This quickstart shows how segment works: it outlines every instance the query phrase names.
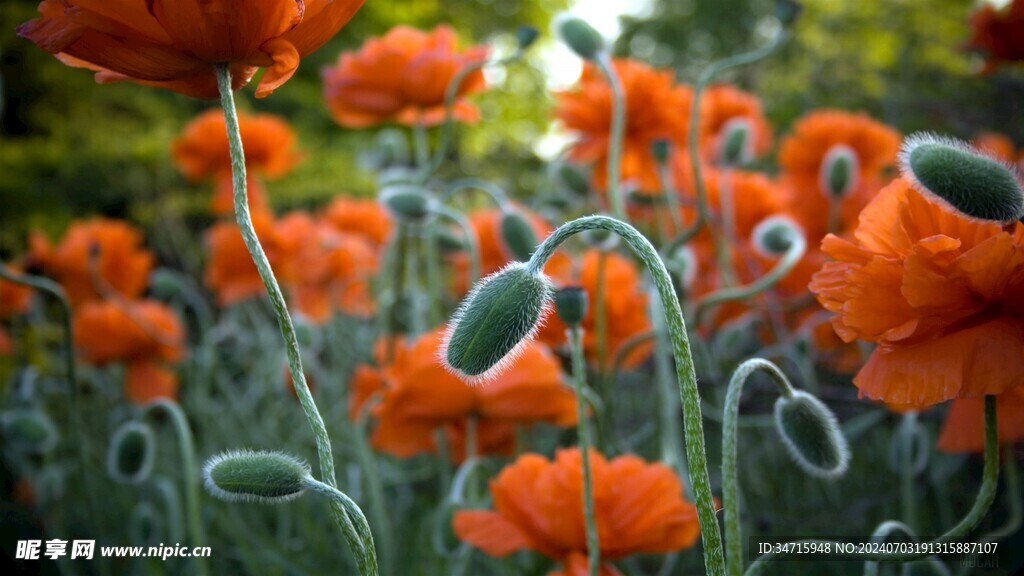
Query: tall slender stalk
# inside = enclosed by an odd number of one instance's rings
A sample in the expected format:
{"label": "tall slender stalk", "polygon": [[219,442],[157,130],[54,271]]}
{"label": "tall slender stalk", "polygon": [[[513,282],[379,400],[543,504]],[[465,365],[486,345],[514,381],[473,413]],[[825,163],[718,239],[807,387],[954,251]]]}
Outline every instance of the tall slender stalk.
{"label": "tall slender stalk", "polygon": [[[237,221],[242,237],[263,282],[274,310],[285,345],[292,382],[297,396],[315,437],[323,484],[336,491],[335,467],[330,440],[323,420],[315,404],[303,371],[299,347],[294,327],[284,297],[254,229],[248,205],[245,157],[231,83],[231,72],[228,64],[218,64],[217,69],[217,78],[226,125],[232,165],[234,207]],[[362,550],[365,544],[355,537],[354,522],[350,510],[356,505],[348,506],[344,500],[331,498],[331,509],[336,522],[353,550]],[[360,573],[377,576],[376,551],[371,547],[362,554],[356,554]]]}
{"label": "tall slender stalk", "polygon": [[603,52],[596,58],[595,62],[606,78],[610,86],[612,94],[612,118],[608,154],[607,177],[606,187],[613,217],[622,221],[628,222],[620,189],[622,151],[627,119],[626,114],[627,109],[626,94],[620,79],[614,68],[613,63],[607,52]]}
{"label": "tall slender stalk", "polygon": [[591,441],[584,392],[586,384],[586,366],[583,342],[583,329],[577,325],[568,329],[567,333],[571,348],[573,379],[577,400],[577,418],[578,442],[581,455],[583,482],[583,505],[588,557],[588,576],[598,576],[600,571],[600,543],[594,507],[592,474],[590,463],[590,453]]}

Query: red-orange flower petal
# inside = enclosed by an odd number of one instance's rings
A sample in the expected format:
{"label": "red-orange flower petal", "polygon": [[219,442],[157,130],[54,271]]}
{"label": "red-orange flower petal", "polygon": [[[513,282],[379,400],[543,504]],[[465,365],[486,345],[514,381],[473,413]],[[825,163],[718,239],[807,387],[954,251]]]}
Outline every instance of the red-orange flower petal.
{"label": "red-orange flower petal", "polygon": [[158,398],[178,399],[178,380],[175,373],[157,361],[147,360],[138,360],[130,363],[127,367],[125,374],[125,395],[132,403],[143,405]]}
{"label": "red-orange flower petal", "polygon": [[[982,452],[984,448],[984,400],[980,398],[961,398],[954,400],[951,404],[938,439],[938,449],[948,452]],[[1024,386],[1018,386],[997,396],[997,435],[1000,443],[1014,443],[1024,438]]]}
{"label": "red-orange flower petal", "polygon": [[150,300],[125,302],[95,301],[84,304],[76,312],[74,318],[74,342],[86,361],[102,365],[110,362],[143,359],[159,359],[171,362],[180,359],[184,353],[184,328],[176,314],[164,305]]}

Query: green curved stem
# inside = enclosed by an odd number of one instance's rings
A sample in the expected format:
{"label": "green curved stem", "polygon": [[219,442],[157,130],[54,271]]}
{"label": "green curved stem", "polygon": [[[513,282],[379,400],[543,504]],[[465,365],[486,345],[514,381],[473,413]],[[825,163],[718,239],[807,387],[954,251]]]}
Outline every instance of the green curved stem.
{"label": "green curved stem", "polygon": [[583,329],[578,326],[568,328],[567,333],[571,350],[573,377],[577,400],[577,424],[579,449],[581,453],[583,484],[583,505],[588,557],[588,576],[598,576],[600,569],[600,544],[593,499],[593,483],[590,462],[590,453],[591,441],[584,392],[586,385],[586,365],[583,342]]}
{"label": "green curved stem", "polygon": [[[234,206],[237,222],[245,244],[256,266],[272,304],[285,345],[292,382],[297,396],[315,437],[321,474],[326,485],[332,488],[336,485],[335,468],[330,441],[324,422],[316,406],[304,375],[296,333],[282,293],[253,226],[248,204],[245,160],[243,147],[231,84],[230,67],[226,64],[218,64],[216,68],[221,101],[224,112],[232,163]],[[351,538],[352,532],[345,528],[353,523],[350,516],[354,513],[339,500],[332,499],[331,509],[336,522],[345,534],[351,547],[356,550],[362,546],[360,542]],[[375,551],[371,549],[357,558],[361,573],[373,576],[377,574]]]}
{"label": "green curved stem", "polygon": [[[876,528],[871,537],[871,542],[885,542],[890,535],[897,532],[902,533],[915,542],[919,540],[911,527],[904,523],[890,520],[882,523]],[[880,564],[878,561],[870,560],[865,563],[863,576],[879,576]]]}
{"label": "green curved stem", "polygon": [[678,235],[683,229],[683,225],[678,194],[672,173],[669,164],[667,162],[658,164],[658,174],[665,202],[670,214],[670,218],[673,224],[672,235]]}
{"label": "green curved stem", "polygon": [[463,233],[470,261],[470,285],[475,284],[480,277],[480,258],[479,249],[473,228],[469,221],[462,213],[448,208],[442,205],[436,205],[431,208],[438,215],[447,218],[457,225]]}
{"label": "green curved stem", "polygon": [[683,409],[685,444],[704,548],[706,573],[712,576],[724,576],[725,570],[721,536],[709,478],[701,414],[700,399],[686,327],[681,308],[670,277],[655,249],[646,238],[630,225],[607,216],[590,216],[574,220],[559,227],[539,246],[527,266],[532,273],[538,274],[559,245],[574,234],[593,229],[609,230],[616,233],[625,240],[641,259],[651,274],[666,312],[666,319],[676,361],[676,370]]}
{"label": "green curved stem", "polygon": [[607,180],[606,186],[612,214],[617,219],[628,222],[620,192],[621,157],[626,126],[626,115],[627,105],[625,91],[607,52],[602,52],[594,61],[608,81],[612,94],[612,119],[608,153]]}
{"label": "green curved stem", "polygon": [[[945,533],[930,541],[931,544],[943,544],[959,541],[970,533],[988,512],[995,497],[999,474],[999,447],[997,433],[996,397],[988,394],[985,398],[985,444],[983,480],[973,506],[959,522]],[[834,553],[828,557],[854,558],[863,560],[907,562],[927,557],[928,553],[903,554]],[[772,561],[787,557],[786,553],[769,553],[759,557],[746,569],[745,576],[755,576],[763,573],[771,565]],[[834,548],[839,542],[812,539],[799,541],[792,544],[831,544]]]}
{"label": "green curved stem", "polygon": [[367,436],[370,402],[361,411],[354,427],[357,456],[367,489],[370,511],[376,525],[378,536],[376,540],[380,543],[381,553],[381,574],[386,576],[394,573],[391,567],[394,560],[394,548],[392,540],[392,527],[386,511],[386,500],[384,494],[378,466]]}
{"label": "green curved stem", "polygon": [[689,476],[680,442],[680,433],[676,416],[679,410],[678,400],[673,396],[672,381],[671,350],[668,349],[668,336],[664,319],[664,314],[659,302],[652,293],[650,300],[650,309],[653,325],[654,345],[655,378],[657,387],[659,432],[661,455],[663,462],[677,472],[684,481],[684,490],[688,498],[693,498],[693,489],[689,482]]}
{"label": "green curved stem", "polygon": [[334,487],[308,476],[302,482],[307,489],[323,494],[344,511],[354,521],[342,526],[346,533],[346,537],[350,542],[354,542],[353,551],[356,552],[358,563],[367,567],[368,571],[363,573],[376,575],[378,571],[376,554],[373,537],[368,523],[359,506],[344,493]]}
{"label": "green curved stem", "polygon": [[439,199],[441,203],[446,203],[456,194],[465,190],[474,189],[480,190],[487,194],[495,205],[500,208],[504,208],[509,203],[507,195],[501,187],[494,183],[480,178],[463,178],[449,183],[440,195]]}
{"label": "green curved stem", "polygon": [[739,507],[737,430],[739,417],[739,403],[744,385],[751,375],[759,371],[768,374],[777,386],[782,396],[791,397],[794,389],[785,375],[773,362],[759,358],[753,358],[744,362],[734,371],[728,386],[723,414],[723,442],[722,446],[723,500],[726,546],[726,559],[729,576],[741,576],[743,572],[743,551],[741,513]]}
{"label": "green curved stem", "polygon": [[[180,456],[184,485],[185,504],[188,528],[194,547],[202,546],[205,541],[204,529],[201,521],[200,498],[200,476],[196,467],[196,458],[193,437],[187,418],[179,405],[170,399],[162,398],[147,403],[142,414],[147,415],[159,410],[168,415],[175,431],[180,452]],[[197,572],[201,575],[209,574],[209,568],[205,557],[195,556]]]}
{"label": "green curved stem", "polygon": [[1024,506],[1022,506],[1022,494],[1019,476],[1018,465],[1015,458],[1012,445],[1007,444],[1004,451],[1004,462],[1006,484],[1005,493],[1010,514],[1004,525],[982,536],[978,541],[985,542],[995,542],[1014,534],[1019,530],[1024,519]]}
{"label": "green curved stem", "polygon": [[796,234],[790,246],[780,260],[768,273],[749,284],[738,287],[721,289],[706,295],[697,301],[694,312],[694,323],[699,326],[708,310],[717,305],[728,302],[748,299],[772,287],[793,269],[803,256],[806,250],[806,242],[802,235]]}

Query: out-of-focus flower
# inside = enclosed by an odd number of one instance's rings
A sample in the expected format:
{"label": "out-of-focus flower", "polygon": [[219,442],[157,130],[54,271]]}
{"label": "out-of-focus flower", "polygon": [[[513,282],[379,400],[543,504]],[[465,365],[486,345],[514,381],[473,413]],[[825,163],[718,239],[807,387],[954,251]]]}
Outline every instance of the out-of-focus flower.
{"label": "out-of-focus flower", "polygon": [[[505,469],[489,484],[495,510],[460,510],[453,517],[453,527],[458,537],[492,556],[503,557],[520,550],[534,550],[562,564],[563,571],[554,573],[576,576],[586,574],[586,542],[583,507],[581,453],[577,448],[557,451],[554,462],[538,454],[525,454]],[[700,535],[696,507],[683,498],[681,483],[671,468],[659,463],[649,464],[636,456],[624,455],[608,460],[593,449],[590,453],[594,508],[603,564],[601,574],[607,576],[619,574],[609,562],[637,553],[664,553],[691,547]]]}
{"label": "out-of-focus flower", "polygon": [[[766,154],[772,145],[772,128],[764,115],[760,101],[756,96],[729,84],[716,84],[706,89],[701,96],[699,135],[701,152],[701,157],[709,161],[716,157],[721,145],[724,129],[731,121],[741,119],[747,122],[752,131],[752,151],[756,157]],[[689,114],[689,110],[681,110],[676,113]]]}
{"label": "out-of-focus flower", "polygon": [[0,357],[10,356],[14,350],[14,344],[8,332],[0,325]]}
{"label": "out-of-focus flower", "polygon": [[[409,125],[435,125],[443,122],[446,90],[457,73],[469,65],[481,62],[487,58],[488,49],[481,45],[459,50],[456,33],[450,26],[442,25],[427,33],[400,24],[381,37],[369,39],[359,51],[343,53],[336,65],[323,70],[325,98],[330,111],[337,122],[345,127],[362,128],[393,121]],[[474,122],[479,119],[479,111],[463,97],[485,89],[483,73],[478,70],[469,74],[459,86],[454,110],[455,118],[463,122]]]}
{"label": "out-of-focus flower", "polygon": [[350,412],[355,417],[374,394],[379,395],[379,401],[370,408],[370,414],[378,421],[370,441],[375,448],[402,457],[436,450],[435,431],[441,428],[453,447],[453,458],[462,459],[466,420],[472,416],[477,417],[479,453],[509,453],[516,424],[548,422],[567,427],[576,423],[575,395],[562,381],[560,365],[556,357],[542,344],[530,343],[513,366],[486,386],[470,387],[441,366],[437,355],[444,331],[435,331],[423,335],[408,345],[397,339],[393,343],[393,357],[388,364],[385,344],[378,346],[377,353],[380,368],[359,367],[354,376]]}
{"label": "out-of-focus flower", "polygon": [[94,70],[98,82],[130,81],[164,88],[191,96],[210,98],[218,96],[215,65],[230,62],[234,89],[245,86],[259,68],[266,68],[256,92],[257,97],[267,96],[294,75],[301,58],[314,51],[336,34],[361,6],[364,0],[254,0],[244,3],[231,0],[43,0],[39,6],[40,17],[18,27],[18,35],[30,40],[68,65]]}
{"label": "out-of-focus flower", "polygon": [[981,152],[1005,162],[1013,164],[1017,163],[1018,159],[1018,151],[1013,141],[1007,136],[1003,134],[995,132],[984,132],[979,134],[972,140],[972,144]]}
{"label": "out-of-focus flower", "polygon": [[[665,139],[672,141],[679,149],[685,146],[692,90],[687,86],[675,86],[672,72],[654,69],[638,61],[627,59],[615,59],[612,65],[621,81],[626,99],[626,124],[620,172],[622,179],[634,183],[633,187],[646,192],[655,192],[661,189],[652,145],[656,140]],[[607,170],[613,103],[612,91],[602,72],[593,63],[587,63],[577,86],[571,90],[557,94],[558,107],[554,115],[578,137],[570,152],[572,160],[593,165],[596,183],[602,189],[606,188]]]}
{"label": "out-of-focus flower", "polygon": [[[213,212],[220,215],[233,213],[233,192],[230,154],[223,112],[219,109],[210,109],[197,117],[186,126],[184,131],[172,144],[172,153],[179,168],[192,181],[211,179],[216,181],[217,187],[211,206]],[[248,192],[252,211],[259,211],[267,208],[267,202],[259,177],[275,178],[286,175],[300,159],[295,149],[296,135],[285,120],[277,116],[266,114],[251,115],[239,113],[238,118],[249,180]]]}
{"label": "out-of-focus flower", "polygon": [[[54,248],[39,233],[33,236],[33,260],[64,287],[74,306],[102,297],[102,289],[108,288],[129,299],[140,297],[148,285],[148,277],[154,261],[154,255],[142,246],[143,237],[140,231],[124,221],[108,219],[92,219],[73,222],[58,245]],[[107,286],[97,286],[98,282]]]}
{"label": "out-of-focus flower", "polygon": [[177,399],[179,384],[175,372],[160,362],[152,360],[135,360],[128,364],[125,374],[125,396],[134,403],[142,405],[158,398],[164,398]]}
{"label": "out-of-focus flower", "polygon": [[[948,452],[982,452],[984,448],[984,435],[985,423],[983,398],[959,398],[952,401],[938,440],[938,449]],[[1003,444],[1013,443],[1024,438],[1024,386],[1019,386],[997,395],[997,433],[999,442]]]}
{"label": "out-of-focus flower", "polygon": [[74,318],[74,341],[84,360],[91,363],[101,365],[113,362],[147,359],[158,359],[166,361],[175,361],[181,358],[184,352],[184,329],[177,315],[170,309],[158,302],[150,300],[120,302],[95,301],[84,304],[76,312]]}
{"label": "out-of-focus flower", "polygon": [[[245,299],[262,295],[265,290],[257,269],[253,263],[237,225],[233,222],[218,222],[207,230],[205,238],[209,255],[204,275],[205,282],[216,295],[218,301],[223,307]],[[276,254],[279,249],[273,216],[266,212],[253,212],[252,219],[256,233],[272,264],[276,258]]]}
{"label": "out-of-focus flower", "polygon": [[393,224],[390,216],[385,208],[375,199],[366,199],[343,197],[337,197],[329,203],[322,213],[323,220],[340,232],[360,235],[377,247],[382,247],[388,242]]}
{"label": "out-of-focus flower", "polygon": [[[0,279],[0,319],[23,313],[27,311],[31,302],[32,293],[32,289],[26,286]],[[4,265],[8,268],[19,272],[21,267],[12,265]]]}
{"label": "out-of-focus flower", "polygon": [[[483,277],[496,272],[507,264],[515,259],[503,238],[501,226],[503,214],[502,209],[495,208],[475,211],[469,215],[469,220],[475,234],[480,258],[480,272]],[[552,231],[552,227],[538,215],[522,207],[516,207],[531,225],[538,239],[543,239]]]}
{"label": "out-of-focus flower", "polygon": [[[621,346],[632,337],[652,329],[648,313],[648,295],[643,289],[639,270],[634,262],[613,252],[602,253],[599,249],[590,249],[583,254],[577,271],[552,276],[557,284],[579,286],[586,291],[589,304],[586,316],[581,324],[584,330],[584,350],[589,362],[598,363],[600,355],[600,340],[597,328],[597,310],[603,310],[605,321],[606,340],[605,361],[609,364]],[[553,346],[563,345],[566,341],[566,325],[555,315],[550,315],[538,334],[539,339]],[[629,369],[638,365],[650,354],[650,345],[640,345],[627,356],[623,366]],[[599,270],[604,259],[604,293],[598,298]]]}
{"label": "out-of-focus flower", "polygon": [[1013,0],[1009,5],[999,9],[990,4],[985,4],[970,16],[971,36],[966,45],[967,49],[980,52],[986,59],[983,73],[991,72],[1003,63],[1024,61],[1024,0]]}
{"label": "out-of-focus flower", "polygon": [[835,313],[832,326],[845,342],[861,339],[879,344],[853,381],[863,396],[906,408],[919,408],[950,399],[996,394],[1024,384],[1024,224],[1005,229],[997,224],[968,219],[947,210],[922,196],[902,177],[889,185],[864,209],[852,241],[830,235],[825,238],[821,249],[837,261],[828,263],[815,275],[810,287],[825,308]]}

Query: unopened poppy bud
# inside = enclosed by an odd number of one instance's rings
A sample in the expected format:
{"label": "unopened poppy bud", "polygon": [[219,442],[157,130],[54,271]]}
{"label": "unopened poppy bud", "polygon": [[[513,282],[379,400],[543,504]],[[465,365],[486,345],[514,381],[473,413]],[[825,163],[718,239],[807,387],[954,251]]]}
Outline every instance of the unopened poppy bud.
{"label": "unopened poppy bud", "polygon": [[586,196],[590,191],[590,186],[586,177],[577,166],[567,163],[556,163],[553,172],[553,178],[561,188],[579,196]]}
{"label": "unopened poppy bud", "polygon": [[616,233],[609,230],[597,228],[586,230],[579,234],[584,242],[590,246],[605,251],[610,251],[615,249],[618,245],[619,241],[619,237]]}
{"label": "unopened poppy bud", "polygon": [[776,257],[788,251],[797,240],[804,235],[798,224],[786,216],[771,216],[760,222],[754,229],[752,233],[753,245],[758,252],[767,257]]}
{"label": "unopened poppy bud", "polygon": [[29,454],[43,454],[50,451],[56,446],[58,439],[58,432],[50,418],[42,411],[27,409],[16,409],[4,413],[0,418],[0,423],[6,443],[18,451]]}
{"label": "unopened poppy bud", "polygon": [[559,317],[566,325],[571,327],[578,326],[586,316],[587,312],[588,302],[587,293],[582,287],[576,286],[567,286],[556,291],[554,298],[556,311]]}
{"label": "unopened poppy bud", "polygon": [[591,25],[579,18],[569,15],[563,15],[556,20],[556,27],[559,37],[580,57],[589,60],[595,60],[605,49],[605,43],[603,37]]}
{"label": "unopened poppy bud", "polygon": [[306,479],[310,477],[310,469],[307,463],[285,453],[269,451],[238,450],[225,452],[210,458],[203,467],[203,476],[205,485],[210,494],[222,500],[236,502],[252,502],[270,504],[286,502],[297,498],[304,492]]}
{"label": "unopened poppy bud", "polygon": [[454,374],[471,383],[488,381],[509,366],[522,349],[526,341],[533,337],[550,307],[553,292],[550,282],[544,274],[530,272],[525,264],[515,262],[478,282],[454,314],[445,333],[440,352],[440,358],[444,366]]}
{"label": "unopened poppy bud", "polygon": [[516,37],[520,50],[525,50],[531,46],[540,36],[540,31],[535,27],[527,25],[520,25],[516,31]]}
{"label": "unopened poppy bud", "polygon": [[673,251],[666,260],[665,264],[668,269],[676,274],[683,289],[690,289],[695,281],[698,270],[698,263],[696,254],[691,246],[682,246]]}
{"label": "unopened poppy bud", "polygon": [[783,26],[788,27],[795,23],[803,9],[803,5],[793,0],[776,0],[775,7],[775,15]]}
{"label": "unopened poppy bud", "polygon": [[416,221],[423,220],[429,213],[431,199],[424,190],[416,186],[399,184],[386,187],[379,194],[380,202],[398,219],[408,221]]}
{"label": "unopened poppy bud", "polygon": [[651,151],[658,164],[663,165],[667,163],[670,156],[672,145],[670,140],[662,138],[654,140],[651,146]]}
{"label": "unopened poppy bud", "polygon": [[831,147],[825,155],[821,163],[819,177],[819,186],[821,191],[829,197],[838,199],[846,196],[858,185],[859,161],[856,152],[845,144],[838,144]]}
{"label": "unopened poppy bud", "polygon": [[538,240],[530,221],[519,211],[512,208],[503,212],[500,227],[503,243],[509,254],[513,259],[524,262],[528,260],[538,244]]}
{"label": "unopened poppy bud", "polygon": [[1024,191],[1015,170],[965,143],[954,139],[923,133],[919,133],[906,138],[900,154],[901,173],[911,181],[919,192],[968,217],[1008,224],[1024,217]]}
{"label": "unopened poppy bud", "polygon": [[450,253],[459,252],[465,250],[465,241],[461,236],[451,229],[446,226],[436,226],[433,230],[437,243],[438,249],[443,253]]}
{"label": "unopened poppy bud", "polygon": [[128,484],[140,484],[148,478],[152,469],[156,449],[154,436],[152,431],[148,425],[135,421],[128,421],[116,430],[111,439],[108,451],[107,462],[108,473],[116,481]]}
{"label": "unopened poppy bud", "polygon": [[721,130],[719,144],[719,163],[724,166],[736,167],[748,164],[753,158],[753,129],[747,118],[739,117],[728,121]]}
{"label": "unopened poppy bud", "polygon": [[810,475],[826,479],[837,478],[846,472],[849,463],[850,455],[846,440],[840,430],[834,414],[817,398],[805,392],[795,391],[789,396],[781,396],[775,404],[775,424],[790,455],[801,468]]}

